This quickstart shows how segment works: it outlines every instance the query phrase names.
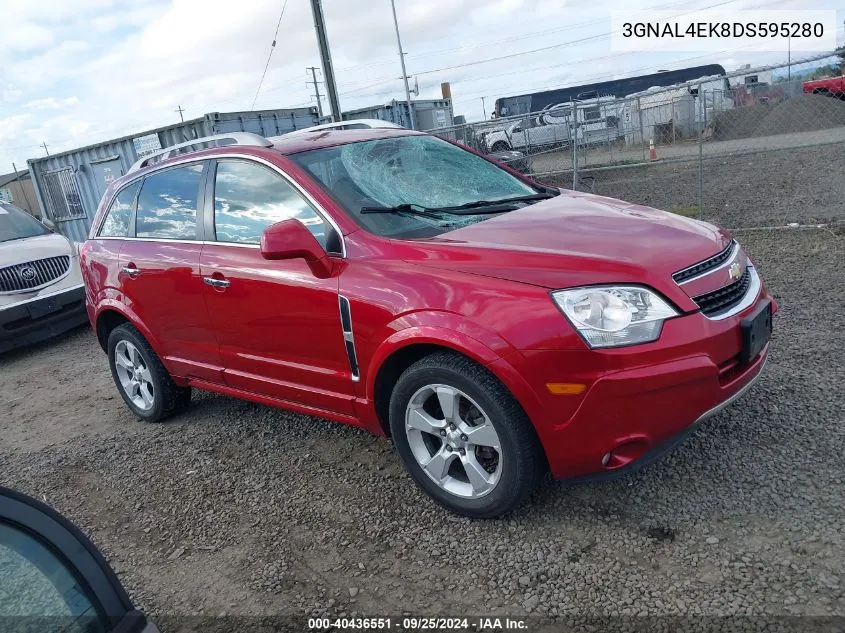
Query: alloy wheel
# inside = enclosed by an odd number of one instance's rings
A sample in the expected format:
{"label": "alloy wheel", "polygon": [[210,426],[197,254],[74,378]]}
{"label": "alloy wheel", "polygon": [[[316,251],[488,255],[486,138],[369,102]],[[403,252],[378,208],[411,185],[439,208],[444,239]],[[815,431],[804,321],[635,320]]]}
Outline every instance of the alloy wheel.
{"label": "alloy wheel", "polygon": [[134,344],[126,340],[120,340],[114,348],[114,359],[117,376],[124,391],[134,405],[143,411],[148,411],[153,407],[155,400],[155,392],[150,371],[148,365],[138,349]]}
{"label": "alloy wheel", "polygon": [[424,472],[443,490],[457,496],[467,498],[480,498],[491,492],[499,481],[502,470],[502,455],[499,437],[490,419],[478,404],[462,391],[452,386],[441,384],[432,384],[421,388],[412,396],[406,409],[405,426],[407,437],[412,454]]}

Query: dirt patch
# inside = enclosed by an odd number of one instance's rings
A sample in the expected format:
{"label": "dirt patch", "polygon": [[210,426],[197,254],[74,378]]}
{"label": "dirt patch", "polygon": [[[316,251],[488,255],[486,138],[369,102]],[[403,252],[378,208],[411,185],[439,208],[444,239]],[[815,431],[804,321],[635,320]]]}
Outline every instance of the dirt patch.
{"label": "dirt patch", "polygon": [[[842,167],[845,163],[845,143],[808,148],[712,158],[703,162],[701,190],[703,195],[701,218],[728,228],[791,223],[818,223],[845,219],[845,180],[842,176]],[[667,210],[690,210],[697,205],[699,193],[699,174],[698,163],[664,163],[588,173],[595,177],[594,193]],[[571,188],[571,175],[544,177],[545,183]],[[592,187],[581,187],[589,192]]]}
{"label": "dirt patch", "polygon": [[804,94],[776,104],[758,104],[730,109],[715,116],[713,138],[719,141],[821,130],[845,125],[845,101],[821,95]]}

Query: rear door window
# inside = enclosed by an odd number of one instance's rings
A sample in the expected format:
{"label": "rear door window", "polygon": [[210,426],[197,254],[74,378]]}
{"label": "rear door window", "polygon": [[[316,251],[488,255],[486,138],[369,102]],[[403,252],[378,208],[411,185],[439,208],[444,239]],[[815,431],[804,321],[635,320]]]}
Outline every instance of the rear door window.
{"label": "rear door window", "polygon": [[130,225],[136,197],[140,185],[140,181],[129,185],[120,192],[113,202],[100,229],[99,236],[104,237],[125,237],[129,236]]}
{"label": "rear door window", "polygon": [[203,163],[195,163],[168,169],[152,174],[144,179],[138,200],[136,216],[136,237],[181,240],[197,240],[197,213],[199,186],[202,179]]}
{"label": "rear door window", "polygon": [[328,235],[332,230],[310,204],[282,177],[268,168],[252,162],[240,160],[219,160],[217,166],[215,181],[214,216],[216,239],[221,242],[248,244],[258,244],[264,229],[272,224],[289,219],[297,219],[305,225],[323,247],[327,249]]}

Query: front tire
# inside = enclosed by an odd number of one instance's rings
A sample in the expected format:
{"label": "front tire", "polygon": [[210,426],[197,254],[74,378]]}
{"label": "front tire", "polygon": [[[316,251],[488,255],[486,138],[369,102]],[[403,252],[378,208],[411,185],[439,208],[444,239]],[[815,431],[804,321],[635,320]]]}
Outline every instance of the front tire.
{"label": "front tire", "polygon": [[494,152],[506,151],[510,150],[510,146],[503,141],[497,141],[492,145],[491,151]]}
{"label": "front tire", "polygon": [[119,392],[127,406],[141,419],[148,422],[160,422],[190,403],[191,387],[180,387],[175,384],[151,346],[135,327],[127,323],[116,327],[109,335],[107,349],[112,376]]}
{"label": "front tire", "polygon": [[407,369],[396,382],[390,401],[390,424],[393,441],[402,461],[416,483],[440,505],[459,515],[475,518],[492,518],[500,516],[521,504],[542,480],[547,468],[544,454],[532,425],[523,410],[506,388],[487,370],[460,354],[444,351],[425,357]]}

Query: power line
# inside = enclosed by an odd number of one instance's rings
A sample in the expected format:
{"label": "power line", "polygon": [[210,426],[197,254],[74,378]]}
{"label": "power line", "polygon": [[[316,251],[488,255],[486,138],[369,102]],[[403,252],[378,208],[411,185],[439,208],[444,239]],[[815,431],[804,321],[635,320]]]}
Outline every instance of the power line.
{"label": "power line", "polygon": [[[584,42],[610,37],[615,31],[604,33],[559,43],[531,50],[497,56],[481,60],[473,61],[446,67],[419,71],[414,75],[424,75],[478,65],[481,64],[545,51],[580,44]],[[372,83],[344,93],[348,94],[393,81],[395,81],[395,76],[385,76]],[[675,17],[736,2],[738,0],[723,0],[721,2],[681,13]],[[683,6],[690,2],[680,3],[674,3],[659,5],[649,8],[654,9]],[[427,57],[440,51],[430,51],[412,57]],[[598,19],[580,23],[572,27],[605,21]],[[371,63],[343,68],[349,70],[360,67],[374,65]],[[498,42],[489,42],[477,46],[487,46],[498,43],[503,43],[510,40],[502,40]],[[459,49],[442,49],[446,52]],[[512,39],[524,39],[523,35]],[[562,29],[552,29],[548,31],[564,30]],[[376,94],[385,94],[386,91]]]}
{"label": "power line", "polygon": [[[513,71],[472,78],[465,80],[461,80],[460,85],[515,74],[523,74],[531,71],[561,67],[557,64],[538,66],[517,69]],[[715,52],[672,60],[670,64],[676,64],[734,52],[740,50],[748,50],[748,46],[742,48]],[[614,53],[610,55],[596,56],[569,61],[569,65],[574,65],[607,59],[611,59],[629,53]],[[603,79],[613,78],[619,73],[615,72],[610,72],[572,80],[581,83],[591,83]],[[647,66],[626,70],[624,74],[633,76],[637,72],[663,67],[668,63],[664,61]],[[566,83],[540,88],[527,88],[526,91],[537,92],[559,88],[571,84],[571,81]],[[748,9],[757,9],[779,4],[782,2],[770,2],[753,6]],[[470,100],[479,95],[463,96],[455,101]],[[511,94],[517,94],[518,90],[511,90]]]}
{"label": "power line", "polygon": [[[416,75],[430,74],[440,72],[478,65],[504,59],[509,59],[539,52],[543,52],[554,49],[570,46],[588,41],[607,38],[618,30],[605,33],[599,34],[565,42],[520,52],[497,56],[485,59],[434,69],[416,72]],[[737,0],[724,0],[722,2],[697,9],[688,13],[709,9],[731,3]],[[673,17],[680,17],[683,13]]]}
{"label": "power line", "polygon": [[254,98],[251,105],[250,110],[254,110],[257,99],[268,69],[274,51],[276,46],[276,43],[280,26],[287,4],[287,0],[284,0],[275,31],[268,57],[258,85]]}
{"label": "power line", "polygon": [[[564,27],[556,27],[501,40],[480,43],[472,46],[427,51],[407,56],[408,59],[427,58],[439,53],[479,48],[524,39],[538,35],[584,27],[588,25],[606,21],[602,18],[581,22]],[[609,37],[613,32],[609,32],[578,40],[574,40],[539,49],[472,62],[443,69],[434,69],[414,74],[429,74],[445,70],[478,64],[519,55],[527,54],[552,48],[568,46],[590,40]],[[380,78],[364,85],[353,83],[347,86],[343,93],[345,95],[394,81],[398,78],[394,75]],[[391,60],[372,61],[338,69],[344,71],[377,65],[382,65],[396,62]],[[690,1],[685,2],[662,4],[649,7],[648,10],[679,8],[688,5]],[[731,3],[738,0],[727,0],[717,4],[695,9],[678,15],[706,9]],[[288,88],[286,86],[281,86],[267,90],[265,94]],[[297,77],[288,77],[292,82]],[[438,38],[433,41],[450,38]],[[555,68],[561,64],[554,64]]]}
{"label": "power line", "polygon": [[[503,39],[484,42],[467,46],[452,47],[444,49],[438,49],[422,52],[407,56],[407,60],[429,58],[434,55],[443,53],[484,48],[553,33],[579,29],[591,25],[605,22],[607,18],[597,18],[572,24],[567,26],[541,30]],[[670,10],[674,8],[679,8],[701,0],[687,0],[686,2],[662,4],[644,8],[643,11],[658,10]],[[341,71],[346,71],[364,67],[371,67],[377,65],[385,65],[393,62],[385,58],[384,60],[371,61],[364,64],[359,64],[339,69]],[[438,38],[430,41],[437,41],[445,39],[453,39],[453,35],[442,38]],[[687,13],[703,10],[711,7],[690,10]],[[738,0],[729,0],[733,2]]]}

